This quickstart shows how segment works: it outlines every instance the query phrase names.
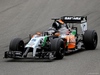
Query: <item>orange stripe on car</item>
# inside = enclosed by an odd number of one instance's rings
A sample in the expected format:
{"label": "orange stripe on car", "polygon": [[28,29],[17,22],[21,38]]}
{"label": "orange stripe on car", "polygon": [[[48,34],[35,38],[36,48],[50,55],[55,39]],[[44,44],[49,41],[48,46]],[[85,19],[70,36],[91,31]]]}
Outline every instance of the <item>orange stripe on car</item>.
{"label": "orange stripe on car", "polygon": [[65,23],[61,20],[57,20],[62,24],[63,24]]}

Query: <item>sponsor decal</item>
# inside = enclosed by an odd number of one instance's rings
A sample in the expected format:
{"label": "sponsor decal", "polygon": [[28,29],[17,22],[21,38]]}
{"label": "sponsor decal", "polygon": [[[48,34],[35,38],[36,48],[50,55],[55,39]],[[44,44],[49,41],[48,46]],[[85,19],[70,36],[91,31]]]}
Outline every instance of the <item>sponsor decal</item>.
{"label": "sponsor decal", "polygon": [[81,17],[66,17],[63,19],[68,20],[81,20]]}
{"label": "sponsor decal", "polygon": [[37,39],[33,39],[31,40],[35,42],[36,40]]}

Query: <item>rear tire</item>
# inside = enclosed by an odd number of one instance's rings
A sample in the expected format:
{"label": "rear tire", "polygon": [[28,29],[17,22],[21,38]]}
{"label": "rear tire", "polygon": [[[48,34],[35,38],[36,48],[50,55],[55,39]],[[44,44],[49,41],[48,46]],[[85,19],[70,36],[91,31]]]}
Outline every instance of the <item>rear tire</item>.
{"label": "rear tire", "polygon": [[14,38],[16,39],[11,40],[9,47],[9,50],[12,51],[21,51],[23,54],[24,50],[24,41],[23,40],[19,38]]}
{"label": "rear tire", "polygon": [[98,39],[97,32],[96,34],[95,30],[86,30],[83,36],[83,40],[85,48],[85,49],[90,50],[94,50],[95,49],[97,45]]}
{"label": "rear tire", "polygon": [[63,59],[65,52],[64,46],[64,42],[59,38],[54,38],[56,39],[52,39],[51,42],[51,49],[52,51],[56,51],[56,56],[55,54],[56,59]]}

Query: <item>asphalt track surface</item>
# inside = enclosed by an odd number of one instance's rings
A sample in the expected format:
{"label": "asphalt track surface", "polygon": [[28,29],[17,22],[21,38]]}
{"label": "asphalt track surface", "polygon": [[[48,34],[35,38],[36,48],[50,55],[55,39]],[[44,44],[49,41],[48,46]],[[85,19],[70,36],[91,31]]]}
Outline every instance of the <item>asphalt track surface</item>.
{"label": "asphalt track surface", "polygon": [[10,40],[16,37],[19,37],[25,40],[28,40],[28,34],[32,34],[36,32],[37,31],[43,31],[50,27],[53,21],[51,21],[51,18],[56,17],[60,17],[66,15],[70,16],[70,15],[74,16],[77,15],[82,16],[80,15],[88,16],[88,29],[92,29],[96,30],[98,34],[98,38],[100,39],[100,0],[0,0],[0,75],[100,75],[100,41],[98,41],[98,45],[96,49],[97,50],[88,50],[77,52],[76,53],[65,56],[63,60],[56,60],[52,62],[37,61],[31,60],[33,59],[27,60],[19,60],[3,59],[3,55],[6,50],[8,50],[8,45],[9,47]]}

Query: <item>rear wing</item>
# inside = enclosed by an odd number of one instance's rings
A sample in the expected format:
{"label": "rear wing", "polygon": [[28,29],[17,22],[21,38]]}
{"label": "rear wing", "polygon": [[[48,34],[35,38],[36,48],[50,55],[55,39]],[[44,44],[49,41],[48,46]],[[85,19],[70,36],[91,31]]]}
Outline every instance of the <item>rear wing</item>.
{"label": "rear wing", "polygon": [[84,35],[84,33],[87,29],[87,16],[65,16],[61,17],[61,20],[65,22],[63,23],[80,23],[81,28],[83,33]]}
{"label": "rear wing", "polygon": [[87,16],[65,16],[61,17],[61,20],[65,22],[66,23],[80,23],[87,22]]}

